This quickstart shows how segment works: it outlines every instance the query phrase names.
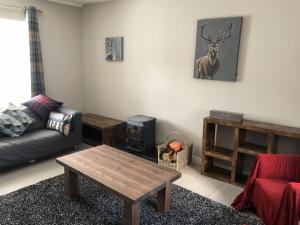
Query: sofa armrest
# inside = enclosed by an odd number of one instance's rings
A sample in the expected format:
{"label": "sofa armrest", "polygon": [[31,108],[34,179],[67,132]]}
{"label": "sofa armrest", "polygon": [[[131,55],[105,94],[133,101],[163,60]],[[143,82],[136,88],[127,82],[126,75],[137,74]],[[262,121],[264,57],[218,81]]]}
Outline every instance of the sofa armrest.
{"label": "sofa armrest", "polygon": [[73,115],[73,118],[71,124],[71,132],[69,136],[69,137],[74,143],[74,145],[78,145],[82,143],[82,113],[73,109],[71,109],[64,107],[60,107],[55,111],[66,114]]}

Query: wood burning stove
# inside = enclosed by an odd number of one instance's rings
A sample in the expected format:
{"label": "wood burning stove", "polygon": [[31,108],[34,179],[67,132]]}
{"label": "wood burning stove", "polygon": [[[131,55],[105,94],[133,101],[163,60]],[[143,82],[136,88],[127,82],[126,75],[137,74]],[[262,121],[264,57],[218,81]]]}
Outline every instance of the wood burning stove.
{"label": "wood burning stove", "polygon": [[155,118],[139,115],[135,115],[137,116],[130,117],[128,118],[127,123],[126,149],[140,153],[145,154],[153,154],[155,149],[155,123],[156,119]]}

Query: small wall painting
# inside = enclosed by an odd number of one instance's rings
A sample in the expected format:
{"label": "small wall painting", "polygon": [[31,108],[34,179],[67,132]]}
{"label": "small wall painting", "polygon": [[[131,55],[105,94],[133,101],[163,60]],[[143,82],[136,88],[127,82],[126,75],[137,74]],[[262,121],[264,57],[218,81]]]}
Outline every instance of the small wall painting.
{"label": "small wall painting", "polygon": [[195,52],[194,77],[196,79],[218,80],[225,81],[236,81],[238,59],[242,22],[243,17],[233,17],[229,18],[207,19],[199,20],[197,26],[196,51]]}
{"label": "small wall painting", "polygon": [[105,39],[105,59],[108,61],[123,61],[123,37],[109,37]]}

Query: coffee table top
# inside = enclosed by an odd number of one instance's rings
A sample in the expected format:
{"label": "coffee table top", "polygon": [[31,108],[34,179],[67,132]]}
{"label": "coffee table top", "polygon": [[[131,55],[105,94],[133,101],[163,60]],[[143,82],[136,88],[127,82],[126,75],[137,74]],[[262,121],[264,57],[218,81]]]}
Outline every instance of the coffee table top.
{"label": "coffee table top", "polygon": [[90,179],[119,195],[130,202],[138,202],[151,196],[165,187],[168,182],[172,182],[181,177],[181,173],[171,169],[161,167],[155,163],[133,155],[106,145],[102,145],[55,159],[58,163],[68,168],[72,171]]}

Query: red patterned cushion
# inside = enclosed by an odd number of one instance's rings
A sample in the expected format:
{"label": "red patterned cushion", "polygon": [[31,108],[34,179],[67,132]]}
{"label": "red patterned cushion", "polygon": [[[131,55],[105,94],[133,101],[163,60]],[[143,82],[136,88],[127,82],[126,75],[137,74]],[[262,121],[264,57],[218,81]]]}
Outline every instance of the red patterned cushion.
{"label": "red patterned cushion", "polygon": [[46,122],[48,119],[49,115],[51,111],[54,111],[59,107],[63,105],[63,103],[61,102],[56,101],[46,96],[40,94],[34,97],[30,100],[22,104],[29,108],[32,112],[36,113],[42,120]]}

